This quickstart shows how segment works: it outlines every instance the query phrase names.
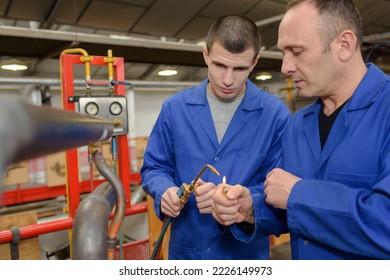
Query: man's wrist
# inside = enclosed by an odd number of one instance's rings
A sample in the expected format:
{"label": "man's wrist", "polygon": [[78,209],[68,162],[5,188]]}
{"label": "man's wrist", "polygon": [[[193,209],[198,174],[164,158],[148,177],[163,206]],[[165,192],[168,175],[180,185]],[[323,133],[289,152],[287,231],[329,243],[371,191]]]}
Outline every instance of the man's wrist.
{"label": "man's wrist", "polygon": [[253,204],[252,206],[248,212],[246,213],[245,218],[243,222],[245,222],[252,225],[254,224],[254,215]]}

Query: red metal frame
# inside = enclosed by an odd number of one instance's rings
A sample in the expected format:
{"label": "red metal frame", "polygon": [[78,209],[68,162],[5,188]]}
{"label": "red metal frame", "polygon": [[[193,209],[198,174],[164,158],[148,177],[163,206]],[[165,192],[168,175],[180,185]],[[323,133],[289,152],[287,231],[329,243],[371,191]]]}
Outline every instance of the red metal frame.
{"label": "red metal frame", "polygon": [[[73,219],[67,218],[68,219],[63,219],[47,222],[40,224],[25,226],[20,228],[20,235],[21,239],[25,239],[35,237],[39,235],[71,228],[73,225]],[[146,203],[140,203],[127,208],[125,214],[126,216],[131,215],[142,213],[146,211]],[[10,242],[12,241],[12,234],[10,230],[0,231],[0,244]]]}
{"label": "red metal frame", "polygon": [[[83,55],[67,54],[61,55],[62,85],[63,109],[68,110],[75,111],[75,103],[69,100],[75,96],[74,87],[74,81],[73,66],[76,65],[84,64],[81,59]],[[69,213],[70,217],[74,218],[77,209],[79,205],[81,189],[80,191],[78,164],[78,158],[77,149],[73,149],[66,152],[67,164],[67,187],[68,195]],[[130,167],[127,135],[117,137],[118,149],[118,174],[123,186],[130,186]],[[124,81],[124,62],[123,58],[116,58],[113,64],[114,76],[115,81]],[[90,65],[94,65],[107,66],[104,56],[93,56]],[[125,85],[114,85],[114,95],[125,95]],[[126,204],[130,206],[130,188],[125,187]]]}
{"label": "red metal frame", "polygon": [[[22,190],[18,184],[16,191],[3,192],[0,198],[0,205],[9,205],[23,203],[51,198],[66,194],[68,199],[68,212],[69,218],[20,228],[20,235],[21,239],[29,238],[43,234],[66,229],[70,229],[73,225],[73,220],[80,202],[80,194],[91,191],[90,181],[79,182],[78,157],[77,149],[66,150],[66,160],[67,182],[66,186],[51,187],[43,186]],[[130,182],[140,182],[140,177],[139,173],[130,173],[130,168],[128,142],[127,135],[117,136],[118,152],[118,175],[125,189],[126,203],[126,207],[125,216],[140,213],[147,211],[147,203],[142,203],[131,206],[130,191]],[[79,64],[85,64],[81,61],[82,55],[68,54],[63,54],[60,59],[61,67],[61,83],[63,108],[66,110],[75,111],[75,105],[72,100],[75,94],[74,89],[74,83],[73,66]],[[114,81],[124,81],[124,62],[123,58],[115,58],[113,63],[114,77]],[[0,244],[12,241],[12,234],[10,230],[0,231]],[[90,65],[94,65],[107,66],[104,56],[93,56]],[[118,84],[114,86],[114,95],[125,95],[125,85]],[[93,181],[94,188],[103,181]]]}
{"label": "red metal frame", "polygon": [[[44,185],[42,186],[36,186],[29,188],[23,188],[19,183],[16,187],[16,190],[2,192],[0,195],[0,206],[10,206],[19,204],[32,202],[55,198],[61,196],[66,195],[66,185],[53,186],[49,187]],[[87,193],[91,191],[91,184],[90,180],[80,182],[81,193]],[[140,184],[141,180],[139,173],[130,173],[130,183]],[[104,181],[105,180],[95,180],[93,183],[93,190]]]}

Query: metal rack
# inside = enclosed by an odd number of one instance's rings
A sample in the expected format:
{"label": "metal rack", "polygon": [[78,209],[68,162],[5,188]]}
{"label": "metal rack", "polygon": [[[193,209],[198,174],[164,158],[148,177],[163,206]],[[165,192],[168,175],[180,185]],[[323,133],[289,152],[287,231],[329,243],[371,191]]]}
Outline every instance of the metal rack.
{"label": "metal rack", "polygon": [[[12,191],[3,192],[0,198],[0,205],[11,205],[52,198],[62,195],[67,195],[67,208],[64,210],[68,213],[68,218],[39,224],[22,227],[20,229],[20,238],[23,239],[34,237],[43,234],[66,229],[71,230],[77,209],[80,203],[80,194],[91,191],[103,181],[84,181],[80,182],[79,175],[78,154],[77,149],[71,149],[66,151],[66,167],[67,181],[65,186],[50,187],[44,186],[39,186],[26,189],[22,189],[18,184],[16,190]],[[124,62],[123,58],[113,58],[109,50],[108,57],[98,56],[90,56],[81,50],[81,54],[76,54],[81,49],[73,49],[68,53],[64,52],[60,57],[61,69],[61,85],[63,110],[76,111],[75,103],[74,76],[74,66],[80,64],[102,66],[108,66],[109,74],[112,75],[112,80],[102,81],[97,81],[91,80],[86,70],[86,80],[87,88],[94,84],[112,86],[114,96],[125,96],[124,69]],[[130,192],[130,183],[140,183],[140,178],[139,173],[131,173],[129,158],[129,152],[127,134],[116,136],[118,151],[118,176],[125,188],[126,204],[125,216],[141,213],[147,211],[147,202],[131,205]],[[0,244],[12,241],[12,232],[9,230],[0,231]]]}

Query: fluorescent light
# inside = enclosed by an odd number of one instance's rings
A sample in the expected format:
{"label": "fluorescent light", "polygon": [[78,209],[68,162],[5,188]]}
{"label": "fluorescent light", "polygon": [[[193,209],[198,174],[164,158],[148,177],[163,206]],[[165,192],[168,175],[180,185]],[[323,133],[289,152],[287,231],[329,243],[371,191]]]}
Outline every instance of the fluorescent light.
{"label": "fluorescent light", "polygon": [[16,59],[10,59],[12,60],[8,60],[3,63],[2,62],[1,68],[5,70],[14,71],[18,71],[25,70],[28,68],[26,64],[21,61],[20,61]]}
{"label": "fluorescent light", "polygon": [[200,41],[195,44],[202,47],[206,47],[207,46],[207,42],[205,41]]}
{"label": "fluorescent light", "polygon": [[262,81],[272,79],[272,75],[266,72],[261,72],[263,73],[259,73],[255,78],[257,80],[264,80]]}
{"label": "fluorescent light", "polygon": [[167,70],[163,70],[158,72],[158,75],[163,76],[169,76],[176,75],[178,72],[176,70],[172,70],[168,69]]}

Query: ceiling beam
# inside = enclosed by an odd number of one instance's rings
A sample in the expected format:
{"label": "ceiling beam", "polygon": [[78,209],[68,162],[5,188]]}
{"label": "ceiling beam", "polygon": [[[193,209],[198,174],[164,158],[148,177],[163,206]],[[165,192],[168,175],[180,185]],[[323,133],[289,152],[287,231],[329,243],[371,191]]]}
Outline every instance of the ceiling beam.
{"label": "ceiling beam", "polygon": [[42,29],[46,29],[51,28],[57,15],[61,7],[65,2],[64,0],[56,0],[51,9],[48,15],[45,20],[40,27]]}
{"label": "ceiling beam", "polygon": [[[150,49],[171,50],[178,51],[195,52],[197,53],[202,52],[202,47],[194,43],[190,43],[169,41],[164,41],[156,39],[147,39],[130,36],[106,35],[90,34],[82,33],[51,30],[33,29],[18,27],[0,26],[0,36],[5,36],[34,39],[76,42],[100,45],[104,45],[130,47],[140,47]],[[260,53],[263,58],[278,59],[282,58],[281,52],[265,51]]]}

